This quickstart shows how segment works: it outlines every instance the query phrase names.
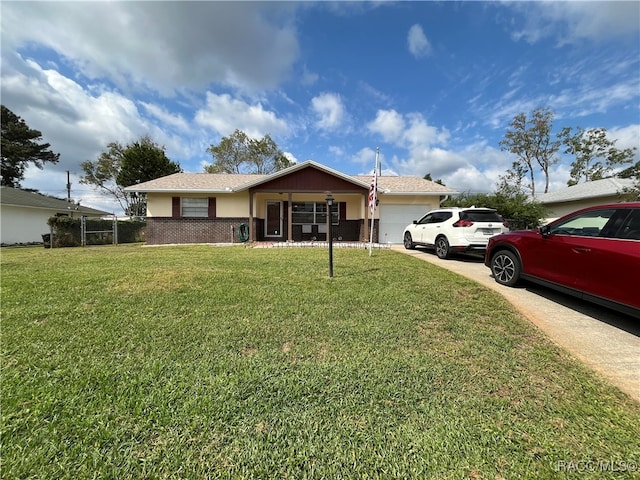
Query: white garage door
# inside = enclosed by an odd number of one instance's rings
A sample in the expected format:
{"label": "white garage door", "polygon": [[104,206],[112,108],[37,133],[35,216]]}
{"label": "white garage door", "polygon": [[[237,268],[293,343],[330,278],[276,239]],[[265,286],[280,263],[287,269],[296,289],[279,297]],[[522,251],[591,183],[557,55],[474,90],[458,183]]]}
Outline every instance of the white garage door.
{"label": "white garage door", "polygon": [[427,205],[379,205],[380,220],[379,225],[380,230],[379,241],[382,243],[403,243],[403,231],[407,225],[412,223],[413,220],[418,220],[431,208]]}

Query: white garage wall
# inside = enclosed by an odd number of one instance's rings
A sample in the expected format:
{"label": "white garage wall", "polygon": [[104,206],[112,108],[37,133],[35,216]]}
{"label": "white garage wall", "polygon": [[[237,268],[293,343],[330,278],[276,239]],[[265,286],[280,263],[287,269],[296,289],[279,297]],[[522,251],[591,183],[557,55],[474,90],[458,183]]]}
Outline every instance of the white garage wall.
{"label": "white garage wall", "polygon": [[379,229],[379,239],[380,243],[403,243],[403,231],[407,225],[420,218],[428,211],[438,207],[438,205],[395,205],[381,204],[379,207],[380,218]]}
{"label": "white garage wall", "polygon": [[42,234],[49,233],[51,228],[47,225],[48,218],[56,212],[34,208],[29,208],[10,206],[2,206],[1,211],[0,240],[2,244],[14,244],[21,243],[42,242]]}

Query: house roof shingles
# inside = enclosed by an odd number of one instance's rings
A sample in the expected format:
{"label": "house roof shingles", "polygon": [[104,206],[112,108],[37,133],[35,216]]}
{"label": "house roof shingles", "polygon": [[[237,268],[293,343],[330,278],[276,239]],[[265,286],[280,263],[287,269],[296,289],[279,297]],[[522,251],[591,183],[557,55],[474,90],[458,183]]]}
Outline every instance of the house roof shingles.
{"label": "house roof shingles", "polygon": [[[226,193],[241,191],[249,187],[254,186],[273,177],[273,175],[243,174],[178,173],[135,185],[126,189],[130,191],[151,192],[195,192]],[[416,176],[378,176],[378,188],[382,193],[391,194],[454,194],[459,192],[439,184]],[[371,176],[358,175],[352,176],[340,174],[343,176],[364,184],[369,185],[371,181]],[[300,164],[295,167],[296,171],[303,168],[306,164]],[[309,165],[323,168],[313,162],[304,162]]]}
{"label": "house roof shingles", "polygon": [[582,183],[553,192],[543,194],[536,197],[537,201],[542,204],[546,204],[593,198],[606,197],[621,193],[623,189],[632,187],[633,183],[633,179],[617,178],[608,178]]}
{"label": "house roof shingles", "polygon": [[71,203],[64,200],[46,196],[41,194],[13,188],[6,186],[2,186],[0,190],[0,203],[3,205],[46,209],[58,212],[71,211],[75,213],[93,216],[100,216],[111,215],[111,213]]}
{"label": "house roof shingles", "polygon": [[[385,193],[396,194],[423,193],[453,194],[458,192],[450,188],[432,181],[415,176],[377,176],[378,188]],[[353,177],[361,181],[370,182],[372,176],[358,176]]]}
{"label": "house roof shingles", "polygon": [[185,173],[178,173],[138,184],[127,188],[127,190],[132,190],[144,192],[165,192],[180,191],[209,192],[229,192],[249,183],[263,179],[267,179],[270,175],[234,174]]}

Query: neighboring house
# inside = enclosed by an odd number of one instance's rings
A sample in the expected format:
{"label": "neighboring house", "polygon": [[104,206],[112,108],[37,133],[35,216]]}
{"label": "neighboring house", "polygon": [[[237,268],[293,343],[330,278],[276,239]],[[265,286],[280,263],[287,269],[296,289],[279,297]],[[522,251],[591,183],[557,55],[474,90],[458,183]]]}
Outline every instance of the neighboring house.
{"label": "neighboring house", "polygon": [[[188,173],[178,173],[126,188],[129,192],[143,192],[147,194],[147,244],[195,243],[221,243],[238,242],[238,230],[243,223],[249,226],[249,241],[301,241],[326,240],[327,222],[326,196],[330,192],[334,199],[332,230],[337,241],[368,241],[371,218],[367,200],[372,176],[350,176],[312,161],[307,161],[269,175]],[[374,220],[374,242],[401,243],[404,227],[431,209],[439,207],[441,201],[457,192],[437,183],[416,177],[392,176],[378,176],[378,195],[379,203]]]}
{"label": "neighboring house", "polygon": [[9,187],[3,185],[0,190],[0,213],[1,223],[0,234],[1,244],[8,245],[39,242],[43,241],[42,235],[51,232],[47,222],[50,217],[63,215],[77,217],[84,216],[99,217],[112,214],[106,212],[79,205],[62,200],[35,193]]}
{"label": "neighboring house", "polygon": [[543,223],[547,223],[567,214],[582,208],[608,203],[616,203],[625,200],[625,196],[621,193],[624,188],[632,188],[634,179],[612,178],[604,179],[582,183],[553,192],[542,194],[536,197],[536,201],[545,206],[548,210],[548,216]]}

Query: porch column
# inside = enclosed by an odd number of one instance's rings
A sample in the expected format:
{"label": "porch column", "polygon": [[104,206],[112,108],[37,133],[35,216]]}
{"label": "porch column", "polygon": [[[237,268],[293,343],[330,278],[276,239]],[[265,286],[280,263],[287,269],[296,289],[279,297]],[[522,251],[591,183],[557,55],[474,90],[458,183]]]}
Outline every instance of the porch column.
{"label": "porch column", "polygon": [[288,209],[287,228],[288,236],[287,241],[292,243],[292,194],[290,191],[288,194]]}
{"label": "porch column", "polygon": [[251,189],[249,192],[249,218],[250,240],[251,242],[255,242],[256,238],[254,224],[254,193]]}
{"label": "porch column", "polygon": [[370,237],[369,232],[369,217],[368,196],[368,192],[363,194],[364,216],[364,237],[363,241],[367,242]]}

